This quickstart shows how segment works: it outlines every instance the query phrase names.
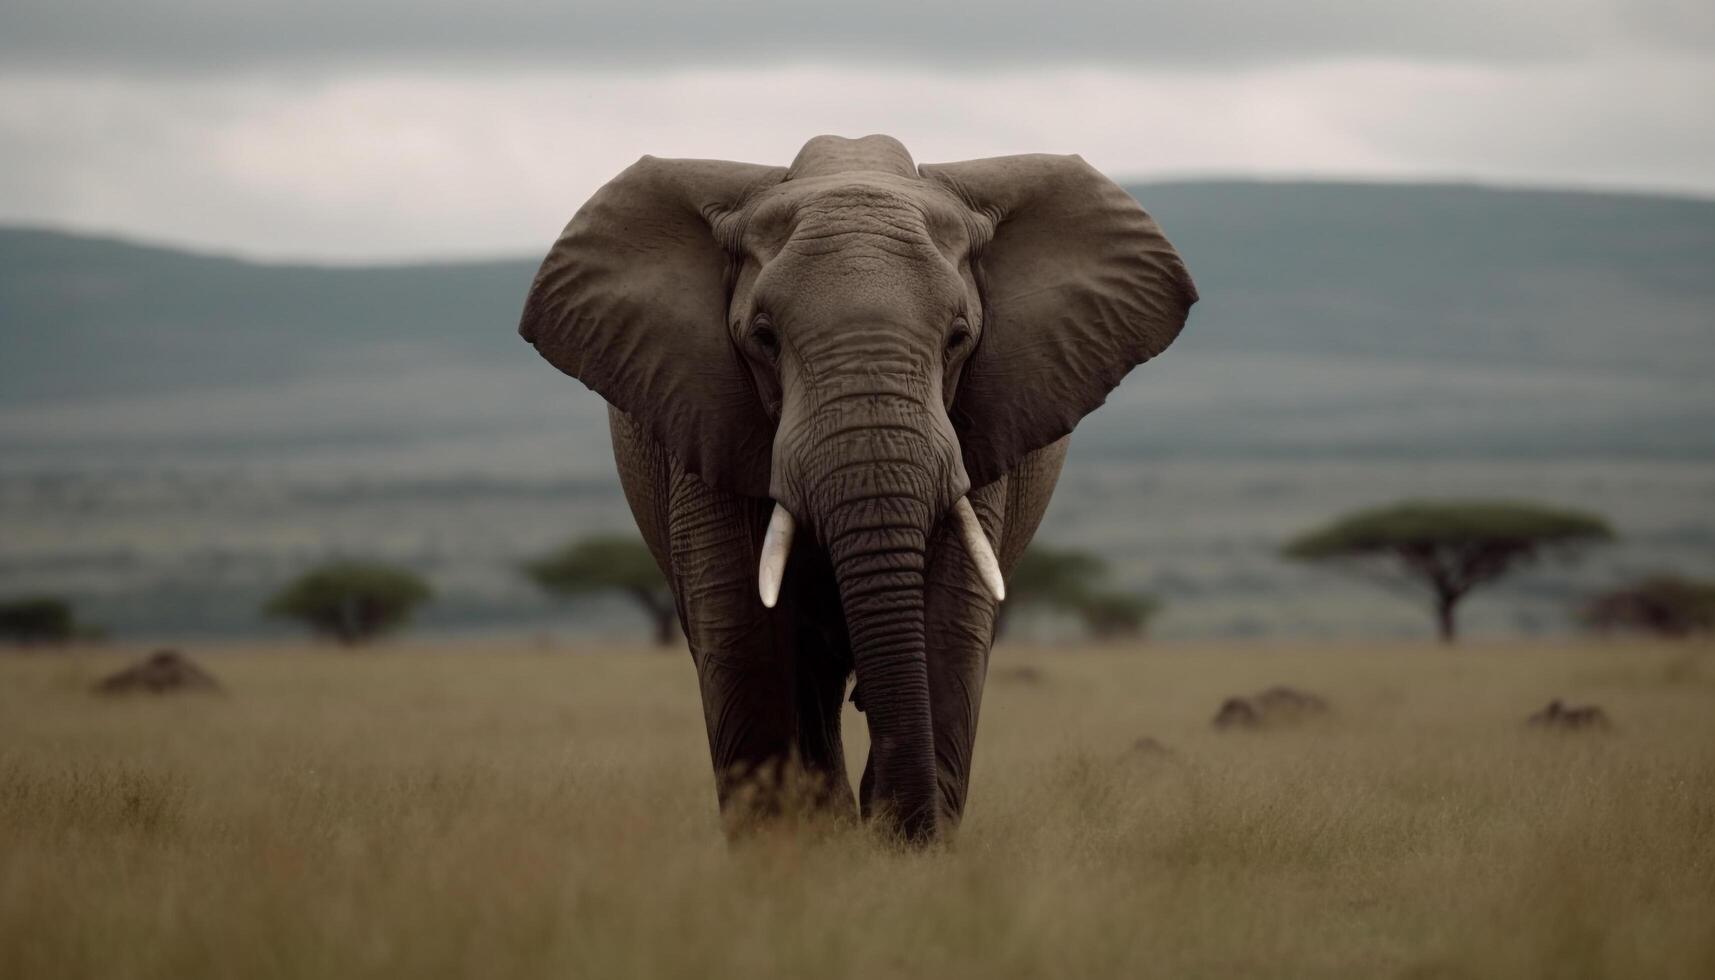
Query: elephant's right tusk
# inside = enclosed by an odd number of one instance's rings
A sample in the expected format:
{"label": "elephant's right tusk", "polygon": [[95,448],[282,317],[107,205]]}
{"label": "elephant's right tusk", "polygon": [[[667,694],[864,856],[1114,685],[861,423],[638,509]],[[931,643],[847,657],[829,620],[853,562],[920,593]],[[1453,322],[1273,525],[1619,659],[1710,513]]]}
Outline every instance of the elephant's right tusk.
{"label": "elephant's right tusk", "polygon": [[758,582],[760,598],[766,608],[772,608],[776,605],[792,543],[795,525],[793,516],[783,505],[776,503],[762,545]]}
{"label": "elephant's right tusk", "polygon": [[1005,600],[1005,583],[998,561],[967,497],[961,497],[955,505],[954,512],[966,548],[984,586],[997,603]]}

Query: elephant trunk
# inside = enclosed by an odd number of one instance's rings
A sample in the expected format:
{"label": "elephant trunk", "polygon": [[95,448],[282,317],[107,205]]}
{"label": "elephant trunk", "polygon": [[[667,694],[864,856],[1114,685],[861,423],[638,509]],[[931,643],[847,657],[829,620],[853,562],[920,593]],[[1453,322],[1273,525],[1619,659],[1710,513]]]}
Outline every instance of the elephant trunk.
{"label": "elephant trunk", "polygon": [[937,780],[927,668],[924,609],[926,553],[931,506],[913,480],[900,480],[893,486],[881,486],[830,504],[820,517],[821,534],[837,579],[871,740],[870,772],[874,783],[865,801],[865,815],[893,822],[909,840],[935,837]]}

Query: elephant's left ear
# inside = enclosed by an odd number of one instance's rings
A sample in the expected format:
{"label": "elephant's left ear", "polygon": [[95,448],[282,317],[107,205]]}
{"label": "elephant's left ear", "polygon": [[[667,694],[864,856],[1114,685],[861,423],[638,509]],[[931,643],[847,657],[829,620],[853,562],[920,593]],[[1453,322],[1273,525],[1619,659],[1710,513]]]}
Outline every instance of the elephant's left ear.
{"label": "elephant's left ear", "polygon": [[920,167],[922,175],[947,187],[994,227],[993,237],[977,259],[986,310],[981,339],[963,371],[952,414],[973,486],[983,485],[1010,471],[1024,456],[1070,433],[1082,417],[1098,407],[1131,369],[1166,348],[1181,330],[1198,293],[1183,262],[1157,225],[1130,195],[1077,156],[1023,155]]}
{"label": "elephant's left ear", "polygon": [[763,497],[768,493],[774,425],[765,412],[725,325],[734,258],[718,225],[741,211],[752,196],[782,181],[786,169],[722,161],[643,158],[600,189],[577,213],[543,261],[527,297],[519,329],[545,358],[631,416],[703,481],[734,493]]}

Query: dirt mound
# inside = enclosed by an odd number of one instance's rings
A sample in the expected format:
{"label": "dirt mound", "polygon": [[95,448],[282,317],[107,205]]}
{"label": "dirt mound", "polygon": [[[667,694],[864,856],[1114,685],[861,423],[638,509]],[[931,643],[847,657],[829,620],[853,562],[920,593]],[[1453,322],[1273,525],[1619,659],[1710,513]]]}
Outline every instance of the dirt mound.
{"label": "dirt mound", "polygon": [[1163,757],[1173,755],[1172,750],[1156,738],[1148,736],[1143,736],[1136,739],[1131,746],[1131,752],[1135,755],[1145,757]]}
{"label": "dirt mound", "polygon": [[1223,701],[1212,723],[1218,729],[1256,729],[1291,725],[1327,715],[1330,711],[1329,703],[1319,695],[1278,684],[1250,697],[1233,696]]}
{"label": "dirt mound", "polygon": [[1213,721],[1215,728],[1257,728],[1261,722],[1261,712],[1249,699],[1241,697],[1230,697],[1222,703]]}
{"label": "dirt mound", "polygon": [[189,691],[218,692],[223,689],[212,676],[175,650],[164,649],[155,652],[142,661],[104,678],[95,685],[94,692],[106,695],[137,693],[163,694]]}
{"label": "dirt mound", "polygon": [[1265,713],[1309,715],[1325,714],[1330,709],[1327,701],[1320,696],[1287,686],[1274,686],[1255,696],[1254,700]]}
{"label": "dirt mound", "polygon": [[1595,705],[1574,706],[1566,705],[1559,699],[1554,699],[1543,709],[1527,718],[1527,725],[1538,728],[1561,731],[1595,730],[1602,731],[1612,730],[1613,725],[1603,709]]}

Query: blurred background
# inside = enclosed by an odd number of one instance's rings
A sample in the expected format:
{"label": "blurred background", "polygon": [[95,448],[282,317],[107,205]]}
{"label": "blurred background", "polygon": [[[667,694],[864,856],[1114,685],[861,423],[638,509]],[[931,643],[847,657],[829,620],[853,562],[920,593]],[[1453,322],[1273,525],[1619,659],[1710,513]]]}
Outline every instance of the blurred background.
{"label": "blurred background", "polygon": [[[415,616],[419,632],[641,635],[652,613],[625,582],[591,585],[559,543],[630,532],[598,398],[539,359],[514,333],[534,266],[572,213],[599,185],[643,153],[785,164],[811,135],[892,133],[924,163],[1019,152],[1078,152],[1124,185],[1156,216],[1188,262],[1204,296],[1179,343],[1131,377],[1082,427],[1038,542],[1100,570],[1101,588],[1149,602],[1151,634],[1168,638],[1430,635],[1424,604],[1281,554],[1288,541],[1351,510],[1412,498],[1524,500],[1605,517],[1615,537],[1576,562],[1537,561],[1469,599],[1460,616],[1469,634],[1565,633],[1588,595],[1655,574],[1715,575],[1715,130],[1705,118],[1715,83],[1715,7],[1690,0],[1463,0],[1411,7],[1338,0],[1306,6],[1246,2],[925,4],[878,0],[833,11],[785,2],[411,3],[11,0],[0,15],[0,600],[61,598],[87,628],[127,639],[237,638],[292,629],[261,610],[298,576],[331,561],[377,562],[412,573],[434,594]],[[1072,628],[1048,613],[1009,626],[1042,637]]]}

